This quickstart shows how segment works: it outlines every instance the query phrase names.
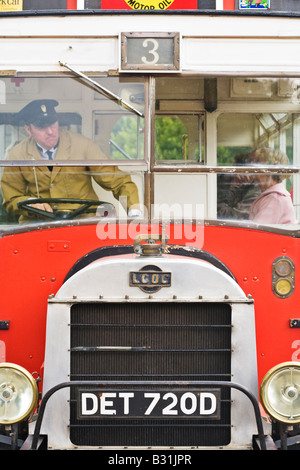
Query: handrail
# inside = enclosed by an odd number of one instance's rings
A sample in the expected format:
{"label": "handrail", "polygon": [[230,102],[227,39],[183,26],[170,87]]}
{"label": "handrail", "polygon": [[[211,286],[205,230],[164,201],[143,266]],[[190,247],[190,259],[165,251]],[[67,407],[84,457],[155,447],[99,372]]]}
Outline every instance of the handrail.
{"label": "handrail", "polygon": [[238,390],[245,394],[250,400],[254,409],[259,441],[261,450],[266,450],[266,444],[263,429],[262,419],[261,418],[259,404],[254,395],[247,389],[241,385],[232,382],[222,381],[191,381],[187,382],[167,381],[90,381],[75,381],[71,382],[66,382],[58,384],[46,392],[41,402],[32,440],[31,450],[37,450],[39,436],[46,406],[49,399],[54,393],[61,389],[69,387],[88,386],[97,386],[132,385],[136,386],[141,385],[148,385],[185,387],[190,386],[199,387],[204,386],[208,386],[212,387],[216,386],[221,387],[233,388]]}

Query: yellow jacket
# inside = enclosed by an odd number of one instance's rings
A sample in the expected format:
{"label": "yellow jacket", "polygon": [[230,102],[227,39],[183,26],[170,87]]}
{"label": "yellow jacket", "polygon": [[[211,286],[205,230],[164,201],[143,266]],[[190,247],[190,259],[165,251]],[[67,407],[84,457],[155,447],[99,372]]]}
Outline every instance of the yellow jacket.
{"label": "yellow jacket", "polygon": [[[56,156],[56,160],[82,161],[83,166],[63,167],[54,166],[51,172],[47,166],[35,167],[22,166],[18,167],[5,167],[1,182],[1,187],[4,207],[9,212],[18,212],[17,202],[31,198],[74,198],[99,200],[92,186],[92,177],[104,190],[111,190],[117,200],[121,196],[127,198],[127,210],[133,205],[139,203],[137,187],[132,181],[129,175],[122,172],[115,166],[85,166],[84,161],[105,160],[106,158],[97,145],[92,141],[81,135],[60,129],[60,141]],[[43,160],[32,137],[28,137],[11,149],[8,155],[9,160]],[[70,206],[75,209],[76,205]]]}

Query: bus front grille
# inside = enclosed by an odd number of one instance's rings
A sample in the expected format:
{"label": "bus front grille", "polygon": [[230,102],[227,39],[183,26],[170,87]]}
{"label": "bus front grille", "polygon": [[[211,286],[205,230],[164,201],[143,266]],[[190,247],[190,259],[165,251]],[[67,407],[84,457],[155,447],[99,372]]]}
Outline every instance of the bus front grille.
{"label": "bus front grille", "polygon": [[[131,389],[134,381],[150,381],[147,390],[153,389],[152,381],[183,381],[187,384],[191,381],[230,381],[231,373],[231,306],[224,303],[179,303],[133,303],[98,303],[74,304],[71,309],[71,380],[89,380],[131,382],[121,386],[122,390]],[[73,444],[80,446],[164,446],[220,446],[230,443],[230,391],[223,389],[221,393],[221,407],[220,418],[216,420],[183,418],[124,418],[78,419],[77,391],[71,391],[70,438]]]}

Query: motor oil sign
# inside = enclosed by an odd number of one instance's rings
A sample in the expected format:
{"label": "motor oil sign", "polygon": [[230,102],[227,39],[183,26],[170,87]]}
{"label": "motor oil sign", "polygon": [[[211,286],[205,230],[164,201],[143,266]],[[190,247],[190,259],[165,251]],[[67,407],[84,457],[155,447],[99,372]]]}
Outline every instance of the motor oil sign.
{"label": "motor oil sign", "polygon": [[114,9],[151,10],[159,10],[176,9],[180,10],[193,9],[197,9],[197,0],[102,0],[101,5],[101,9]]}

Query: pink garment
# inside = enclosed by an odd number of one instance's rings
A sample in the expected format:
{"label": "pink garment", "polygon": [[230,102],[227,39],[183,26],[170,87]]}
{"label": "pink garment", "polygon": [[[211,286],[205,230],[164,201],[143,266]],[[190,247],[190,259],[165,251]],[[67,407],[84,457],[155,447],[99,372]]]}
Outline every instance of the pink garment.
{"label": "pink garment", "polygon": [[297,223],[293,206],[290,194],[285,188],[282,183],[278,183],[264,191],[252,204],[250,210],[249,219],[257,223],[272,224],[286,224],[290,223],[293,224]]}

